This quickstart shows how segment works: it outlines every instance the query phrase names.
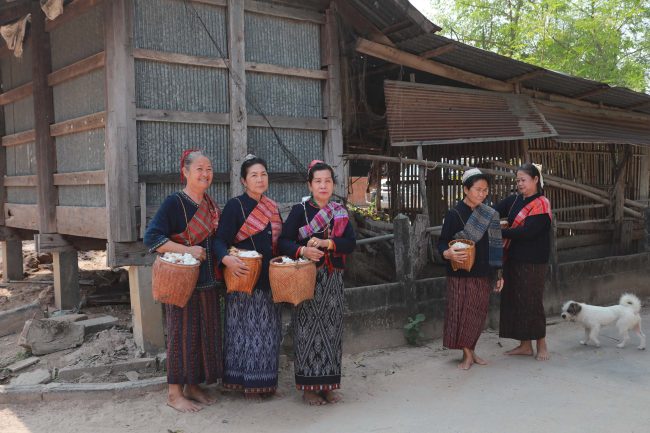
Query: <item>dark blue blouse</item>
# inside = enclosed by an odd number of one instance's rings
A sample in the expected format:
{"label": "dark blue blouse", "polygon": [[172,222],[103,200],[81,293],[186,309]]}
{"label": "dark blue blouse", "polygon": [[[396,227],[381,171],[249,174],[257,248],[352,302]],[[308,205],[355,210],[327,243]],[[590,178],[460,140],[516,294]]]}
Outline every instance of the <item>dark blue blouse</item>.
{"label": "dark blue blouse", "polygon": [[[186,194],[182,191],[168,196],[164,201],[147,227],[143,241],[151,253],[155,252],[158,248],[170,240],[170,235],[182,233],[187,227],[184,210],[184,208],[187,215],[187,221],[190,221],[200,206]],[[216,287],[218,281],[215,277],[214,272],[214,251],[213,244],[215,235],[211,235],[198,245],[206,249],[206,259],[201,263],[198,283],[196,288],[200,290],[208,289]],[[181,205],[181,199],[184,207]]]}
{"label": "dark blue blouse", "polygon": [[[293,206],[287,219],[284,223],[279,245],[280,253],[290,257],[295,258],[300,247],[307,246],[308,238],[298,242],[298,229],[309,223],[312,219],[320,210],[309,201],[303,204],[297,204]],[[354,231],[349,220],[341,237],[332,238],[335,245],[336,252],[342,254],[349,254],[354,251],[356,244],[356,239]],[[334,255],[332,251],[329,251],[330,261],[333,266],[338,269],[344,269],[345,265],[343,257]],[[330,221],[330,229],[320,233],[316,233],[312,236],[322,239],[327,239],[327,232],[331,232],[334,222]],[[320,267],[324,264],[324,256],[316,265]]]}
{"label": "dark blue blouse", "polygon": [[264,290],[270,290],[268,272],[270,260],[273,258],[271,224],[269,223],[265,229],[249,238],[237,243],[235,241],[235,237],[244,223],[246,219],[256,206],[258,202],[247,195],[247,193],[228,200],[223,210],[214,242],[214,247],[218,264],[222,266],[222,260],[228,253],[228,249],[232,246],[242,249],[249,250],[255,250],[263,256],[262,262],[263,266],[256,288]]}

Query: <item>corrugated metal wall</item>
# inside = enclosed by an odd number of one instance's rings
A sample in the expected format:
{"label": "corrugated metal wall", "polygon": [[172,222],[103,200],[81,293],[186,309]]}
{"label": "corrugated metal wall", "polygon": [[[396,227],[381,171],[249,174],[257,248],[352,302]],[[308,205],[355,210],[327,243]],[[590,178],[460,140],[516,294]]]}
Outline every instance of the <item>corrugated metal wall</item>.
{"label": "corrugated metal wall", "polygon": [[[52,62],[53,71],[59,69],[104,51],[104,7],[96,6],[78,17],[52,29],[50,33]],[[55,122],[60,122],[99,112],[105,111],[105,69],[101,68],[64,82],[53,87]],[[57,173],[64,173],[99,170],[104,169],[105,153],[104,129],[96,129],[88,131],[56,137]],[[99,185],[58,186],[58,205],[63,206],[104,207],[106,203],[104,185]]]}
{"label": "corrugated metal wall", "polygon": [[[229,113],[228,72],[223,69],[157,62],[135,59],[136,83],[136,108],[177,111],[223,113]],[[161,175],[179,172],[179,157],[184,149],[193,148],[201,149],[212,160],[214,172],[229,172],[229,131],[227,126],[206,124],[138,121],[137,126],[138,154],[138,172],[141,177],[148,175]],[[134,27],[136,48],[215,58],[220,58],[219,50],[214,46],[195,15],[194,10],[179,0],[136,0]],[[198,3],[193,3],[223,53],[227,51],[226,9]],[[182,189],[182,184],[157,182],[146,184],[146,204],[148,209],[156,209],[167,195]],[[210,193],[222,204],[228,197],[228,185],[221,183],[212,186]]]}
{"label": "corrugated metal wall", "polygon": [[[25,44],[22,58],[18,59],[11,55],[2,57],[0,61],[0,70],[2,78],[2,91],[6,92],[32,81],[32,51],[31,44],[28,39]],[[31,96],[3,106],[4,112],[5,134],[9,135],[34,129],[34,120],[33,97]],[[30,142],[16,146],[6,147],[6,176],[32,175],[36,173],[34,150],[34,143]],[[37,204],[36,187],[6,187],[6,202],[20,204]]]}

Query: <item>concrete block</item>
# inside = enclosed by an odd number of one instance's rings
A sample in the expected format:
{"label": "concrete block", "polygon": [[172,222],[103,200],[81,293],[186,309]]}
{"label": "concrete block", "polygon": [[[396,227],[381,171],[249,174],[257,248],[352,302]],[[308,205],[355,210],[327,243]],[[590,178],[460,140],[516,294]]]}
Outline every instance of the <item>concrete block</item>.
{"label": "concrete block", "polygon": [[50,316],[50,320],[66,322],[77,322],[85,320],[89,319],[87,318],[89,317],[85,314],[67,314],[63,315],[51,317]]}
{"label": "concrete block", "polygon": [[17,362],[16,362],[6,367],[6,369],[10,371],[12,373],[14,373],[29,367],[39,362],[41,358],[35,357],[30,357]]}
{"label": "concrete block", "polygon": [[33,385],[44,384],[48,383],[52,380],[50,371],[47,369],[40,369],[33,371],[20,374],[19,376],[11,381],[11,385],[18,386]]}
{"label": "concrete block", "polygon": [[55,296],[55,303],[58,309],[70,309],[78,307],[80,300],[79,277],[78,258],[77,251],[58,251],[53,253],[53,268]]}
{"label": "concrete block", "polygon": [[35,319],[26,322],[19,339],[18,344],[30,350],[35,355],[42,355],[78,346],[83,343],[84,335],[84,327],[74,323],[55,321],[48,319]]}
{"label": "concrete block", "polygon": [[93,376],[99,376],[111,372],[116,373],[147,368],[156,368],[156,358],[140,358],[113,364],[111,365],[105,365],[85,367],[66,367],[58,370],[57,378],[64,381],[71,381],[80,377],[81,375],[86,374]]}
{"label": "concrete block", "polygon": [[129,381],[134,382],[138,380],[139,379],[139,375],[138,372],[134,371],[129,371],[125,372],[125,375]]}
{"label": "concrete block", "polygon": [[96,318],[78,321],[75,323],[84,327],[85,336],[87,335],[98,332],[105,329],[109,329],[117,325],[118,325],[118,319],[112,316],[102,316]]}
{"label": "concrete block", "polygon": [[26,321],[30,319],[44,317],[40,306],[38,302],[35,302],[30,304],[25,305],[6,311],[0,312],[0,337],[1,337],[19,332],[23,329]]}

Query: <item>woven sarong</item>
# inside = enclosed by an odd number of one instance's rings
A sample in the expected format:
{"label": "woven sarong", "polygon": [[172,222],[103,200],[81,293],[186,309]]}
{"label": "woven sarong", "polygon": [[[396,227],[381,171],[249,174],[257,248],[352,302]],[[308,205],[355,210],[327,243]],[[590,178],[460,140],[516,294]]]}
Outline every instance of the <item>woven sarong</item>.
{"label": "woven sarong", "polygon": [[546,320],[543,302],[543,295],[548,264],[535,264],[521,263],[511,260],[506,263],[504,270],[504,287],[501,293],[499,336],[503,338],[510,338],[522,341],[542,339],[546,334]]}
{"label": "woven sarong", "polygon": [[473,350],[484,328],[488,309],[491,286],[489,277],[459,277],[447,276],[447,303],[445,315],[443,346],[450,349],[459,349],[468,348]]}

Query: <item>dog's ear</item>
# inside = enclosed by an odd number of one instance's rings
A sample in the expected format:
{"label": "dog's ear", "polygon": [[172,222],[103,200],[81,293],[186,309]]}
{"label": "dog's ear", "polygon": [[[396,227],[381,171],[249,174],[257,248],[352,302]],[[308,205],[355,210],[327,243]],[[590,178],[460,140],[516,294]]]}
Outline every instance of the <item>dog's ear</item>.
{"label": "dog's ear", "polygon": [[580,312],[582,308],[581,307],[578,303],[572,302],[569,306],[567,310],[567,312],[574,316],[576,316]]}

